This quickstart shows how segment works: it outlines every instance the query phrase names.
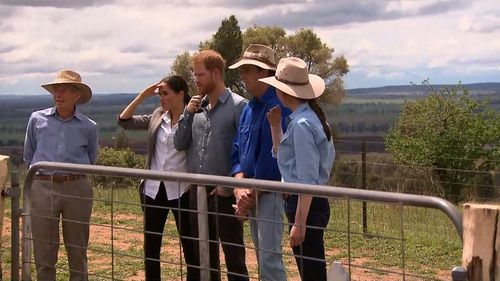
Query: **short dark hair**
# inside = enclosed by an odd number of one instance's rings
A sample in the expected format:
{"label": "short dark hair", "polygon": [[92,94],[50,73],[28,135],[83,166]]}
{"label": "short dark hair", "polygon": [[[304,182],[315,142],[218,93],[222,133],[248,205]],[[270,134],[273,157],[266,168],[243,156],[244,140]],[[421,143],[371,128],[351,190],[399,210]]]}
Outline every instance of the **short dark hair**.
{"label": "short dark hair", "polygon": [[172,75],[162,79],[161,82],[163,82],[167,84],[176,94],[179,94],[182,90],[184,93],[184,104],[188,104],[191,98],[189,94],[189,88],[187,83],[181,76],[177,75]]}

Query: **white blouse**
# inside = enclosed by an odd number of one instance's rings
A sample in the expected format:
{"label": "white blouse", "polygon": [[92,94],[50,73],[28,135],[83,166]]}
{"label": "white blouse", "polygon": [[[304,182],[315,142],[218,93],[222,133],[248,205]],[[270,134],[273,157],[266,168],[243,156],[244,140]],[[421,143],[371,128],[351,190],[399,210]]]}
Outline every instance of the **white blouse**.
{"label": "white blouse", "polygon": [[[155,153],[151,161],[150,170],[165,171],[186,172],[188,171],[187,160],[187,151],[179,151],[175,149],[173,138],[178,125],[171,126],[171,119],[167,111],[162,116],[162,122],[156,133],[156,140]],[[164,181],[164,183],[168,200],[178,199],[186,191],[189,186],[189,184],[183,182],[169,181]],[[160,181],[147,179],[145,182],[145,194],[154,200],[159,192]]]}

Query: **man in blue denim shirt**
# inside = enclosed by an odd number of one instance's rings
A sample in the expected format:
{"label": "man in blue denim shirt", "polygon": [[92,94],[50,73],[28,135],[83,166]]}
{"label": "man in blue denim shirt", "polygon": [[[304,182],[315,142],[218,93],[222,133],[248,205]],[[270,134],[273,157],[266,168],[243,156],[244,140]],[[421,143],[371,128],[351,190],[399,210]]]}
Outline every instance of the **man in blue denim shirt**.
{"label": "man in blue denim shirt", "polygon": [[[280,181],[281,177],[276,160],[271,155],[272,141],[269,124],[265,114],[276,105],[282,106],[276,95],[276,89],[258,81],[258,79],[274,75],[276,65],[274,51],[265,45],[251,44],[245,51],[241,60],[228,68],[233,69],[238,68],[242,79],[248,92],[254,97],[244,109],[241,115],[238,131],[233,144],[233,151],[232,160],[233,164],[231,174],[237,178],[250,178]],[[286,273],[282,257],[281,243],[283,234],[283,200],[278,193],[250,190],[242,188],[236,188],[234,192],[236,199],[236,214],[244,220],[247,215],[251,216],[250,227],[253,241],[257,250],[260,280],[286,280]],[[286,126],[284,121],[290,112],[288,109],[282,108],[284,115],[282,122],[283,130]]]}
{"label": "man in blue denim shirt", "polygon": [[[89,238],[89,224],[92,208],[93,191],[89,179],[84,175],[67,173],[62,171],[40,170],[35,177],[32,186],[32,228],[35,264],[37,273],[37,280],[55,280],[59,245],[59,223],[62,217],[62,225],[65,247],[68,253],[69,273],[69,280],[88,280],[87,249]],[[90,87],[81,82],[81,76],[76,72],[69,70],[62,70],[57,75],[55,80],[42,86],[53,95],[54,107],[33,112],[28,122],[24,147],[24,161],[28,167],[40,161],[60,162],[80,164],[94,164],[97,158],[98,140],[98,129],[96,123],[81,113],[77,105],[86,103],[91,99],[92,93]]]}

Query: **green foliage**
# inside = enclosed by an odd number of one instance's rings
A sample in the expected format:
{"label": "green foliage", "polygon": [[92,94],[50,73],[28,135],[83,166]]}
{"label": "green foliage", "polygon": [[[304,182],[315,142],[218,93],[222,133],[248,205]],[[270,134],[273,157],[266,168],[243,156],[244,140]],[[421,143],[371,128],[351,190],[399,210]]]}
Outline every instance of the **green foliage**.
{"label": "green foliage", "polygon": [[125,131],[126,130],[120,129],[115,138],[115,149],[120,150],[126,149],[129,147],[129,143],[127,135]]}
{"label": "green foliage", "polygon": [[[301,58],[308,64],[310,73],[316,74],[320,76],[325,80],[326,86],[325,93],[320,99],[321,103],[332,104],[340,104],[346,93],[344,87],[343,76],[348,73],[349,69],[348,63],[344,56],[333,57],[334,49],[323,42],[315,32],[311,29],[300,29],[293,34],[287,36],[285,31],[282,27],[276,26],[259,26],[255,25],[250,27],[242,34],[235,15],[231,15],[228,19],[223,20],[217,32],[208,40],[199,43],[199,50],[212,49],[218,51],[224,57],[227,65],[231,65],[238,60],[242,53],[250,44],[254,43],[263,44],[271,47],[276,51],[277,61],[281,58],[291,56],[295,56]],[[227,70],[225,78],[225,85],[244,95],[246,91],[243,84],[239,78],[239,73],[235,70]],[[181,69],[188,69],[180,66],[183,62],[183,55],[178,55],[174,64],[176,73],[182,73]]]}
{"label": "green foliage", "polygon": [[247,28],[243,34],[243,43],[242,50],[244,50],[251,44],[262,44],[268,46],[272,48],[277,52],[279,52],[285,38],[286,32],[282,27],[274,26],[260,26],[254,25],[254,26]]}
{"label": "green foliage", "polygon": [[285,31],[282,27],[254,26],[247,29],[243,35],[243,47],[246,48],[249,44],[254,43],[264,44],[273,48],[276,52],[277,60],[284,57],[293,56],[301,58],[307,63],[310,73],[317,74],[325,80],[326,85],[325,94],[321,97],[320,101],[328,104],[339,104],[345,95],[344,83],[342,77],[349,72],[349,67],[344,56],[333,57],[334,49],[326,45],[312,29],[300,29],[293,34],[287,36]]}
{"label": "green foliage", "polygon": [[[143,169],[145,161],[145,157],[141,155],[135,153],[129,149],[122,150],[106,147],[103,148],[100,148],[98,158],[96,164],[98,165],[120,167],[134,168]],[[107,188],[128,188],[132,186],[138,186],[140,180],[122,177],[98,176],[92,176],[92,183],[94,187]]]}
{"label": "green foliage", "polygon": [[[469,97],[469,91],[460,85],[449,88],[444,88],[438,91],[434,90],[425,98],[405,103],[398,121],[386,138],[386,143],[388,151],[392,152],[397,161],[406,165],[422,166],[432,168],[433,174],[441,183],[445,197],[456,202],[465,199],[468,191],[465,187],[478,182],[478,175],[482,175],[479,180],[483,185],[492,185],[492,176],[498,169],[498,161],[500,157],[500,117],[498,113],[493,111],[487,107],[489,101],[475,101]],[[483,193],[482,197],[488,195]]]}
{"label": "green foliage", "polygon": [[178,55],[177,55],[171,67],[171,75],[175,74],[181,76],[186,82],[187,80],[189,90],[189,94],[192,95],[196,92],[196,86],[194,82],[194,77],[190,68],[190,63],[192,56],[189,52],[185,52]]}

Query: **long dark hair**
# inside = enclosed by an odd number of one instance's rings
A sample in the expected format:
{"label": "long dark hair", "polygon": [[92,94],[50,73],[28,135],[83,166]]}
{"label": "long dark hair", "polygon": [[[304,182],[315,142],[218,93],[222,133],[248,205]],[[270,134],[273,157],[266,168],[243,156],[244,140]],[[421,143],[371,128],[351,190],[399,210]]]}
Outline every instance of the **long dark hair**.
{"label": "long dark hair", "polygon": [[160,81],[165,83],[177,94],[179,94],[182,90],[184,93],[184,104],[188,104],[191,98],[188,92],[188,88],[189,88],[187,83],[181,76],[177,75],[173,75],[164,78]]}
{"label": "long dark hair", "polygon": [[323,128],[323,129],[328,140],[329,142],[331,139],[331,130],[327,122],[326,121],[326,117],[323,111],[319,105],[316,99],[312,99],[308,100],[309,105],[314,112],[315,112],[322,124]]}

